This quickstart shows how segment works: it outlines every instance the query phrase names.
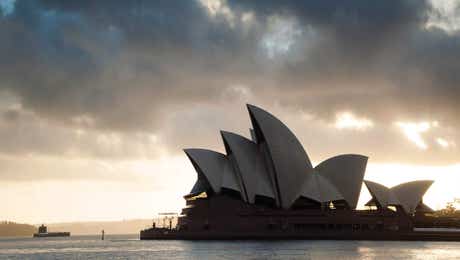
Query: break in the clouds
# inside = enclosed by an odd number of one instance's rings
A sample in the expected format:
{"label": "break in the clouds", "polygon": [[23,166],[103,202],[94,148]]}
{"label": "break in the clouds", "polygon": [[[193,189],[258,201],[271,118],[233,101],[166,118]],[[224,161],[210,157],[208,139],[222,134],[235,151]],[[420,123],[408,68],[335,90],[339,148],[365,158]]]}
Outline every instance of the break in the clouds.
{"label": "break in the clouds", "polygon": [[[138,158],[156,159],[162,156],[181,153],[183,147],[204,146],[223,150],[217,130],[222,129],[248,134],[249,120],[243,104],[250,102],[272,111],[293,128],[308,150],[319,157],[313,159],[319,161],[336,152],[358,152],[371,155],[371,162],[450,163],[459,161],[460,93],[460,63],[459,2],[408,0],[371,2],[364,0],[336,1],[229,1],[221,0],[181,1],[42,1],[0,0],[0,110],[1,155],[10,156],[59,156],[107,160]],[[419,129],[421,122],[438,122],[439,126]]]}

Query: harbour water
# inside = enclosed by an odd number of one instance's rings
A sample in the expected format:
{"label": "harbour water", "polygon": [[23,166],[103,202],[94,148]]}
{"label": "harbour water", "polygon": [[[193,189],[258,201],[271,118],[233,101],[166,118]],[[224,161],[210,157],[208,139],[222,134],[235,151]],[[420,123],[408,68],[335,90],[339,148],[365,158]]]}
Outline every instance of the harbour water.
{"label": "harbour water", "polygon": [[97,236],[76,236],[65,238],[0,238],[0,259],[460,259],[460,242],[410,242],[388,241],[140,241],[136,235],[107,235],[103,241]]}

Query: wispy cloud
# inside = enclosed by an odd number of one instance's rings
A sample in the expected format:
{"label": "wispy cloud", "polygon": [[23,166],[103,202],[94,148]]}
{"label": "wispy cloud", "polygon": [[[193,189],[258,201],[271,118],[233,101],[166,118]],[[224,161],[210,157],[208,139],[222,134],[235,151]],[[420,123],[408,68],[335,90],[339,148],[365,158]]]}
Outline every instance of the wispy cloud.
{"label": "wispy cloud", "polygon": [[348,129],[361,130],[365,130],[374,126],[374,124],[370,119],[357,117],[353,113],[349,112],[341,112],[336,115],[335,127],[339,129]]}
{"label": "wispy cloud", "polygon": [[425,150],[429,147],[423,138],[422,134],[428,131],[436,124],[432,122],[396,122],[395,124],[401,129],[408,139],[414,143],[418,148]]}

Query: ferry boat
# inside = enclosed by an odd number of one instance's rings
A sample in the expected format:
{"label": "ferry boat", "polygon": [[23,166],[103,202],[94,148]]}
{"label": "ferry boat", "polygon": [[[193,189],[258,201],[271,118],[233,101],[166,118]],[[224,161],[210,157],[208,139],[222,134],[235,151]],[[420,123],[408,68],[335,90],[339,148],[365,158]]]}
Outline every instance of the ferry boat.
{"label": "ferry boat", "polygon": [[47,227],[43,224],[38,228],[38,232],[33,234],[33,237],[37,238],[44,237],[68,237],[70,236],[70,232],[49,232],[47,231]]}

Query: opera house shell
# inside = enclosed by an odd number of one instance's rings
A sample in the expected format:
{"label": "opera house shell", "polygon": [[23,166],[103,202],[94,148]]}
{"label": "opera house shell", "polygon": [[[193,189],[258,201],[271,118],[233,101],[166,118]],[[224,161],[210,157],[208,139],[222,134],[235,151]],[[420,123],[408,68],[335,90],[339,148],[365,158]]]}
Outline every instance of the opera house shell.
{"label": "opera house shell", "polygon": [[[253,128],[251,130],[252,140],[235,133],[221,131],[222,138],[226,154],[204,149],[188,149],[184,150],[197,172],[198,176],[196,183],[187,197],[192,197],[201,193],[214,194],[222,194],[222,189],[232,192],[249,204],[257,204],[257,200],[272,201],[274,206],[289,210],[304,201],[318,205],[331,202],[349,209],[356,208],[362,185],[368,157],[356,154],[349,154],[339,155],[326,160],[314,167],[300,142],[287,126],[274,116],[261,108],[251,105],[247,105]],[[401,205],[407,212],[412,213],[425,192],[433,181],[418,181],[405,184],[389,189],[379,184],[369,181],[365,181],[367,187],[380,206]]]}
{"label": "opera house shell", "polygon": [[[371,181],[363,181],[368,159],[365,155],[351,154],[339,155],[328,159],[314,166],[303,146],[291,130],[275,116],[260,108],[252,105],[247,105],[252,126],[250,139],[238,134],[221,130],[221,135],[225,154],[210,150],[193,148],[184,150],[197,173],[197,180],[189,194],[185,195],[186,205],[180,216],[177,229],[184,234],[191,234],[195,237],[233,238],[262,237],[272,236],[304,237],[308,234],[327,235],[337,238],[337,234],[357,234],[355,230],[360,230],[360,235],[367,232],[412,230],[411,217],[422,204],[422,198],[432,181],[418,181],[399,185],[391,189]],[[375,209],[356,209],[363,182],[373,197],[368,205]]]}
{"label": "opera house shell", "polygon": [[388,188],[380,184],[374,182],[368,181],[364,182],[372,196],[372,200],[365,204],[368,206],[389,207],[387,206],[401,206],[406,212],[410,214],[414,214],[418,207],[422,206],[427,209],[427,206],[422,204],[422,198],[430,186],[432,185],[433,181],[425,180],[420,181],[414,181],[401,184],[391,188]]}

